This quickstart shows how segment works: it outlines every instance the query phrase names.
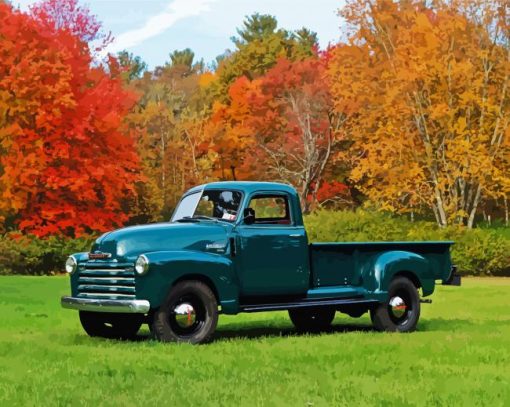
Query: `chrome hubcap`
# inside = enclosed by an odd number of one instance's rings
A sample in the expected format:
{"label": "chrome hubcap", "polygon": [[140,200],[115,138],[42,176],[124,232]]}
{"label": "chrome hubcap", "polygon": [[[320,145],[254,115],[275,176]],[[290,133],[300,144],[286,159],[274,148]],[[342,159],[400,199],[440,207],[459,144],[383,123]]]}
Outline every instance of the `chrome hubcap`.
{"label": "chrome hubcap", "polygon": [[390,299],[389,303],[391,310],[391,311],[396,318],[400,318],[403,317],[407,309],[407,306],[402,298],[398,296],[395,296]]}
{"label": "chrome hubcap", "polygon": [[176,323],[182,328],[188,328],[192,326],[196,321],[196,314],[195,310],[191,304],[187,303],[181,303],[174,308],[175,317]]}

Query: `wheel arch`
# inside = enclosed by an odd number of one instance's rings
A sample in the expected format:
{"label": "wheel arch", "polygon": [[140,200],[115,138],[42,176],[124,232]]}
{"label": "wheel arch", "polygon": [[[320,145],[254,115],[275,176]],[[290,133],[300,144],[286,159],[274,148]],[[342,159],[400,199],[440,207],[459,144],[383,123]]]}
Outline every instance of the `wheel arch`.
{"label": "wheel arch", "polygon": [[387,292],[390,284],[396,276],[403,276],[409,279],[414,284],[416,288],[421,288],[424,295],[430,295],[434,290],[434,281],[430,263],[426,258],[418,254],[407,251],[388,251],[376,256],[373,261],[367,268],[363,274],[363,280],[367,289],[375,299],[382,300],[386,298]]}
{"label": "wheel arch", "polygon": [[191,274],[186,274],[174,280],[170,287],[170,289],[179,283],[186,281],[199,281],[205,284],[213,293],[219,305],[220,301],[220,296],[217,288],[213,281],[207,276],[203,274],[193,273],[189,273]]}
{"label": "wheel arch", "polygon": [[167,252],[155,252],[146,254],[150,264],[150,268],[147,274],[137,278],[137,296],[149,300],[152,308],[158,308],[171,288],[180,281],[192,280],[203,281],[213,292],[224,313],[237,313],[239,305],[239,286],[232,262],[230,258],[208,253],[192,251],[169,251]]}
{"label": "wheel arch", "polygon": [[410,280],[414,285],[417,289],[422,288],[422,284],[420,280],[415,273],[414,273],[410,271],[405,270],[397,272],[393,275],[392,280],[393,280],[398,277],[404,277]]}

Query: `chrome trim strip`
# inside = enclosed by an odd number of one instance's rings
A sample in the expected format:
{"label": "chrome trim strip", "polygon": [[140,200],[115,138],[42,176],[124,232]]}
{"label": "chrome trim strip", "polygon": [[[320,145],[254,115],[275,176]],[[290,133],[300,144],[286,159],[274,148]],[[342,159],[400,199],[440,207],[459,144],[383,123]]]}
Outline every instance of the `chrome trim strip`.
{"label": "chrome trim strip", "polygon": [[146,300],[124,300],[90,299],[65,296],[61,298],[61,305],[63,308],[87,311],[100,312],[125,313],[147,313],[150,309],[150,303]]}
{"label": "chrome trim strip", "polygon": [[73,298],[92,297],[90,298],[99,297],[108,297],[111,299],[117,299],[112,297],[126,298],[135,298],[135,293],[127,294],[120,293],[116,292],[103,293],[99,292],[79,292],[79,297],[75,297]]}
{"label": "chrome trim strip", "polygon": [[135,278],[133,277],[123,277],[101,276],[94,276],[96,277],[88,276],[80,276],[79,278],[79,282],[92,282],[96,281],[107,282],[121,281],[130,282],[134,284],[135,282]]}
{"label": "chrome trim strip", "polygon": [[84,284],[80,284],[78,287],[78,291],[91,292],[92,292],[97,289],[100,293],[102,291],[100,290],[106,291],[110,290],[111,291],[115,291],[118,287],[122,290],[126,290],[126,292],[135,292],[135,287],[126,285],[120,285],[92,284],[86,283]]}
{"label": "chrome trim strip", "polygon": [[79,271],[94,272],[106,272],[110,273],[125,272],[134,272],[134,267],[133,269],[123,268],[116,268],[118,269],[113,268],[109,269],[93,268],[85,268],[82,270]]}
{"label": "chrome trim strip", "polygon": [[89,269],[85,270],[79,270],[78,272],[79,276],[100,277],[100,276],[105,277],[117,277],[115,276],[124,277],[130,277],[134,278],[135,277],[134,270],[132,271],[127,271],[119,270],[115,271],[97,270],[96,271]]}

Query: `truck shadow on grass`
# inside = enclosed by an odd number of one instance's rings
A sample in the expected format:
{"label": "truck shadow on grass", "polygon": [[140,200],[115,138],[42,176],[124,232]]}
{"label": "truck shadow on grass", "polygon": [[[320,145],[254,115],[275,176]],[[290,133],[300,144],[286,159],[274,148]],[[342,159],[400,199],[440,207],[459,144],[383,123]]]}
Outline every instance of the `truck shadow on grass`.
{"label": "truck shadow on grass", "polygon": [[[213,337],[213,342],[225,340],[238,339],[252,339],[254,340],[262,338],[311,336],[328,335],[341,333],[360,332],[378,332],[369,324],[342,324],[334,325],[329,329],[316,332],[309,332],[299,331],[292,327],[267,326],[262,323],[258,324],[250,324],[243,325],[229,325],[218,328]],[[147,331],[138,335],[137,337],[130,340],[134,342],[151,340],[151,336]]]}
{"label": "truck shadow on grass", "polygon": [[[318,335],[325,335],[357,332],[370,333],[379,333],[370,323],[360,324],[334,324],[330,329],[318,332],[304,332],[298,331],[291,327],[270,327],[262,325],[250,325],[245,327],[238,325],[219,327],[215,334],[214,340],[233,339],[256,339],[264,337],[287,337],[309,335],[315,336]],[[479,325],[469,320],[459,319],[450,319],[435,318],[422,321],[418,324],[417,333],[430,332],[455,332],[467,330],[474,325]]]}
{"label": "truck shadow on grass", "polygon": [[227,339],[257,339],[265,337],[295,337],[307,335],[312,336],[325,335],[354,332],[376,332],[374,328],[370,325],[352,324],[348,324],[334,325],[329,329],[316,332],[307,332],[299,331],[291,327],[286,327],[282,328],[274,326],[270,327],[262,325],[258,326],[250,325],[245,327],[241,326],[230,327],[228,326],[218,328],[214,336],[214,340],[217,341]]}
{"label": "truck shadow on grass", "polygon": [[[330,329],[317,332],[307,332],[299,331],[292,327],[267,326],[262,323],[258,324],[236,325],[235,324],[219,327],[216,331],[213,337],[213,342],[234,339],[253,339],[277,337],[284,337],[315,336],[354,332],[377,332],[370,324],[343,324],[333,325]],[[152,337],[150,333],[147,329],[143,329],[136,337],[128,339],[122,340],[122,342],[138,342],[151,341]]]}
{"label": "truck shadow on grass", "polygon": [[[356,332],[365,333],[374,333],[379,334],[370,323],[346,324],[333,324],[330,329],[317,332],[305,332],[299,331],[292,327],[288,326],[281,327],[264,325],[263,320],[259,323],[249,323],[245,325],[239,324],[229,324],[218,328],[213,337],[213,342],[217,342],[225,340],[255,340],[263,338],[292,337],[344,334]],[[462,319],[453,319],[433,318],[419,322],[417,329],[417,333],[435,332],[452,332],[467,331],[471,329],[475,326],[481,327],[489,323],[491,327],[506,326],[507,321],[483,321],[483,323],[477,323],[470,320]],[[152,337],[146,328],[133,339],[119,341],[122,342],[138,342],[151,341]],[[75,338],[81,343],[83,343],[83,337]]]}

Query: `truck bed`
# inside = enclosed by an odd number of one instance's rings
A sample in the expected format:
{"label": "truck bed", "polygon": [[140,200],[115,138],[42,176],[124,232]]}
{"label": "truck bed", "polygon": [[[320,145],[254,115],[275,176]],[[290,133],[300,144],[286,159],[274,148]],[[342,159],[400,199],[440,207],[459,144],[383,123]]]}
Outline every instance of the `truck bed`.
{"label": "truck bed", "polygon": [[450,275],[451,265],[449,250],[453,242],[449,241],[411,242],[396,241],[398,242],[363,242],[329,243],[310,243],[310,254],[312,287],[337,286],[341,285],[358,286],[363,285],[363,276],[372,271],[377,263],[397,254],[401,256],[405,251],[409,256],[416,255],[424,259],[428,263],[430,271],[426,277],[430,280],[446,279]]}

